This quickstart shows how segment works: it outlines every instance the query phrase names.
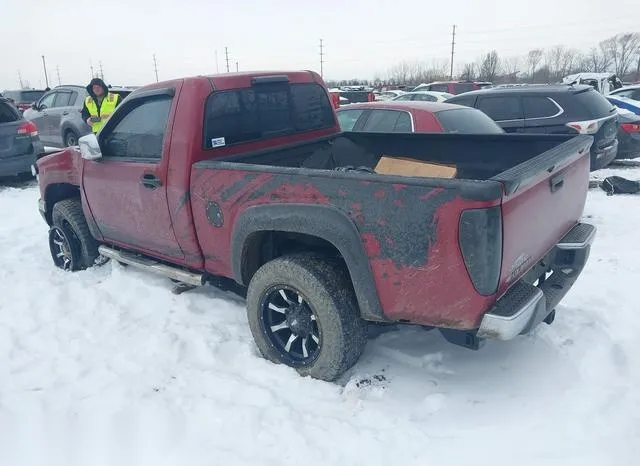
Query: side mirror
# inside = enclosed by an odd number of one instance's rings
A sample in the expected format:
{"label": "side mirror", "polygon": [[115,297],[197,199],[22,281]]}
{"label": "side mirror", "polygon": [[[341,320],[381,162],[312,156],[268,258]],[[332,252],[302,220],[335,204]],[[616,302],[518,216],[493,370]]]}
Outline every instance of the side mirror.
{"label": "side mirror", "polygon": [[82,158],[86,160],[95,160],[100,159],[102,155],[101,151],[96,135],[91,133],[84,136],[80,137],[78,141]]}
{"label": "side mirror", "polygon": [[37,102],[33,102],[30,107],[32,108],[30,109],[37,110],[38,110]]}

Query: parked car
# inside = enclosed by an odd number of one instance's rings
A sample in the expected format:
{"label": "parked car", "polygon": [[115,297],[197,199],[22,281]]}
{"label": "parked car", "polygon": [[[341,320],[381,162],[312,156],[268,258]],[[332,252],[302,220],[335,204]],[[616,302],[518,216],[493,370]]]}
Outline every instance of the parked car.
{"label": "parked car", "polygon": [[440,81],[427,84],[421,84],[415,87],[412,92],[423,91],[431,91],[444,92],[456,95],[484,88],[493,84],[490,82],[468,81]]}
{"label": "parked car", "polygon": [[619,108],[618,111],[618,116],[620,124],[620,128],[618,133],[619,147],[617,157],[619,159],[632,159],[640,157],[640,116],[628,110]]}
{"label": "parked car", "polygon": [[636,101],[625,97],[609,95],[605,97],[611,104],[615,106],[619,109],[623,109],[640,116],[640,101]]}
{"label": "parked car", "polygon": [[391,100],[394,101],[413,101],[436,102],[442,102],[454,96],[453,95],[445,92],[429,91],[418,91],[416,92],[405,93]]}
{"label": "parked car", "polygon": [[[76,146],[80,137],[90,133],[91,129],[82,118],[81,113],[84,101],[88,94],[86,87],[75,85],[62,85],[55,88],[45,94],[27,110],[24,113],[25,118],[33,122],[37,127],[43,142],[48,146],[59,147]],[[129,88],[113,88],[109,91],[119,94],[122,100],[133,91]]]}
{"label": "parked car", "polygon": [[46,91],[45,90],[27,89],[22,89],[18,90],[13,90],[3,91],[2,95],[13,103],[17,107],[20,112],[23,112],[29,108],[33,102],[39,100]]}
{"label": "parked car", "polygon": [[31,173],[32,167],[35,163],[37,156],[44,152],[43,145],[39,139],[37,129],[34,124],[25,120],[13,104],[6,98],[0,98],[0,177],[18,176]]}
{"label": "parked car", "polygon": [[393,100],[402,95],[406,94],[406,92],[401,90],[385,90],[387,91],[375,92],[374,91],[376,101],[386,101]]}
{"label": "parked car", "polygon": [[483,111],[501,126],[509,133],[583,134],[594,135],[594,143],[591,147],[591,171],[606,167],[616,156],[618,148],[618,121],[616,109],[605,97],[588,85],[542,85],[484,89],[448,99],[447,102],[473,107]]}
{"label": "parked car", "polygon": [[358,105],[357,107],[344,107],[337,110],[338,120],[343,131],[374,132],[389,132],[449,133],[470,134],[497,134],[504,133],[503,129],[484,113],[478,110],[462,106],[443,103],[427,102],[406,102],[392,101],[390,102],[375,102]]}
{"label": "parked car", "polygon": [[629,99],[640,102],[640,85],[632,85],[624,87],[614,90],[607,95],[614,97],[621,97]]}
{"label": "parked car", "polygon": [[[476,350],[482,338],[509,340],[553,319],[556,306],[573,285],[586,263],[596,227],[580,222],[587,194],[590,135],[420,134],[342,132],[321,77],[316,72],[283,72],[191,77],[156,83],[137,90],[121,104],[99,133],[82,137],[79,145],[38,159],[40,211],[49,228],[49,245],[55,266],[68,270],[84,269],[109,258],[195,286],[207,283],[245,293],[248,323],[258,348],[265,358],[321,380],[335,380],[358,360],[367,342],[367,321],[411,323],[439,328],[448,340]],[[454,165],[455,178],[403,175],[388,164]],[[375,171],[382,160],[388,168],[385,174]]]}
{"label": "parked car", "polygon": [[606,95],[615,90],[623,87],[621,80],[613,73],[605,73],[583,72],[570,75],[563,78],[562,83],[577,85],[584,84],[589,85],[601,94]]}

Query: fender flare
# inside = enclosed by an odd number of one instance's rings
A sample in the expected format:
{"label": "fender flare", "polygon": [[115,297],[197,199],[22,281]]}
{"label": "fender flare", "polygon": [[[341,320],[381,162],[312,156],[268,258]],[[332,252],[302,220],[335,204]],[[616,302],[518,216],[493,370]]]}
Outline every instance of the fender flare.
{"label": "fender flare", "polygon": [[369,261],[365,251],[363,242],[356,226],[346,214],[332,206],[296,204],[274,204],[249,207],[237,219],[232,232],[231,251],[233,275],[236,281],[244,285],[248,285],[243,275],[243,266],[247,242],[253,233],[272,231],[304,234],[322,239],[329,242],[339,251],[346,263],[359,306],[361,315],[366,320],[382,322],[390,321],[383,313]]}

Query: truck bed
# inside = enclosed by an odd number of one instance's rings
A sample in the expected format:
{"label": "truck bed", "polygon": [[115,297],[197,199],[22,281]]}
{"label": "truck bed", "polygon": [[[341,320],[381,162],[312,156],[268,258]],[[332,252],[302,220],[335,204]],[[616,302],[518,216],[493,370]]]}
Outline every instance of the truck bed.
{"label": "truck bed", "polygon": [[[532,159],[565,143],[583,145],[585,140],[569,135],[499,135],[404,133],[375,133],[349,132],[316,141],[290,145],[277,150],[258,151],[216,160],[265,166],[315,168],[316,169],[334,169],[347,166],[364,166],[373,169],[382,156],[409,158],[427,162],[456,165],[458,172],[456,178],[471,180],[487,180],[503,172]],[[330,157],[326,166],[321,163]]]}
{"label": "truck bed", "polygon": [[[243,272],[254,260],[243,252],[254,236],[270,231],[302,232],[322,238],[338,249],[348,265],[363,316],[371,320],[396,320],[457,329],[476,329],[484,313],[529,270],[536,265],[579,220],[584,206],[588,182],[590,137],[508,135],[374,134],[358,133],[260,153],[253,153],[223,160],[197,162],[192,168],[191,191],[193,219],[205,260],[206,271],[218,276],[233,270],[235,280],[246,284],[251,274]],[[338,166],[365,165],[372,168],[382,154],[458,165],[458,179],[420,178],[335,170]],[[344,138],[352,151],[331,155],[333,167],[320,168],[309,162],[315,157],[326,160],[327,148]],[[462,215],[466,211],[481,213],[473,218]],[[471,228],[462,228],[468,217]]]}

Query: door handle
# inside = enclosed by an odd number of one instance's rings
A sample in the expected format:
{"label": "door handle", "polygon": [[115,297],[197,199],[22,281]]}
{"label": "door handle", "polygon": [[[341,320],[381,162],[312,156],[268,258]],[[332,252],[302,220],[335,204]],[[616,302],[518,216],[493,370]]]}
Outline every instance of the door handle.
{"label": "door handle", "polygon": [[160,179],[155,176],[155,174],[149,173],[145,173],[141,178],[141,184],[145,187],[149,189],[155,189],[161,186],[162,184]]}
{"label": "door handle", "polygon": [[67,115],[70,113],[67,111],[65,111],[61,114],[63,115]]}

